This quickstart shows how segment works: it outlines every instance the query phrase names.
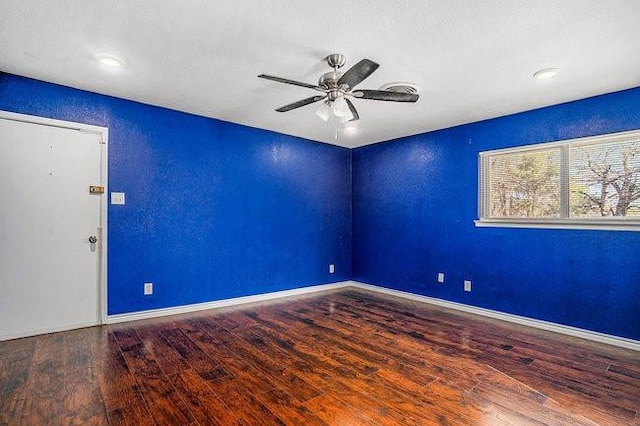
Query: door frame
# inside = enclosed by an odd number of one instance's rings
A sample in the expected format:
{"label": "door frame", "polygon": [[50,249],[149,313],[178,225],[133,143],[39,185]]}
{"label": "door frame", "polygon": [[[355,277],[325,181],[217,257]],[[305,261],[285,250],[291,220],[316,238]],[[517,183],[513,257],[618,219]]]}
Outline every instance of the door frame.
{"label": "door frame", "polygon": [[105,191],[101,194],[100,211],[99,236],[100,240],[98,266],[97,274],[98,286],[97,302],[99,309],[99,324],[106,324],[107,314],[107,259],[108,237],[108,152],[108,128],[104,127],[75,122],[54,119],[43,117],[0,110],[0,118],[15,121],[79,131],[81,132],[95,134],[100,138],[101,153],[100,176],[100,185],[104,187]]}

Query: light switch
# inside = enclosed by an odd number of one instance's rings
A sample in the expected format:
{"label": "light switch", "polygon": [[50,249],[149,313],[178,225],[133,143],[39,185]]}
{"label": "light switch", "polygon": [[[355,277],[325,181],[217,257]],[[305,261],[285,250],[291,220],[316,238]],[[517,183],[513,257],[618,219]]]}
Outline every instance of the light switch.
{"label": "light switch", "polygon": [[125,193],[121,192],[111,192],[111,204],[114,205],[124,205],[125,203]]}

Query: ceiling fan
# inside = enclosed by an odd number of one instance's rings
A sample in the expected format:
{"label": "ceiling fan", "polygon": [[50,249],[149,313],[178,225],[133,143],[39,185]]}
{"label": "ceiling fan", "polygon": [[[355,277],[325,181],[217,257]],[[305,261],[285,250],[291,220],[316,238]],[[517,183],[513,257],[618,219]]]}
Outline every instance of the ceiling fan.
{"label": "ceiling fan", "polygon": [[264,74],[261,74],[257,77],[282,83],[305,87],[322,93],[275,109],[279,112],[287,112],[315,102],[324,101],[316,113],[323,121],[328,121],[331,112],[342,122],[359,120],[359,116],[355,107],[349,98],[377,100],[399,102],[416,102],[419,98],[418,94],[399,91],[385,90],[353,89],[371,75],[380,65],[368,59],[363,59],[345,72],[338,71],[346,62],[345,56],[340,54],[331,54],[326,59],[328,65],[334,69],[322,75],[316,85]]}

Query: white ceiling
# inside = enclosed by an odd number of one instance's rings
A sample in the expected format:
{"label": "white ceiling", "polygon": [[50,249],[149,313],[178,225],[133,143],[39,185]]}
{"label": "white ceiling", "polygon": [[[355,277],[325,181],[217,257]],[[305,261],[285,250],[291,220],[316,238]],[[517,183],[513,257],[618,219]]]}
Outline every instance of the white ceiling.
{"label": "white ceiling", "polygon": [[[0,70],[110,95],[343,146],[354,147],[632,87],[640,85],[640,0],[322,0],[223,0],[0,0]],[[274,112],[274,108],[318,94],[312,90],[259,79],[256,75],[264,73],[315,84],[322,73],[329,70],[322,58],[331,53],[347,55],[346,69],[364,57],[380,63],[381,67],[357,88],[376,89],[387,82],[408,81],[421,86],[420,99],[416,105],[354,99],[361,118],[356,132],[336,131],[336,125],[323,122],[315,114],[316,104],[285,113]],[[96,53],[111,53],[126,60],[126,68],[116,71],[106,69],[93,59]],[[560,75],[550,80],[534,80],[531,73],[546,67],[560,67]]]}

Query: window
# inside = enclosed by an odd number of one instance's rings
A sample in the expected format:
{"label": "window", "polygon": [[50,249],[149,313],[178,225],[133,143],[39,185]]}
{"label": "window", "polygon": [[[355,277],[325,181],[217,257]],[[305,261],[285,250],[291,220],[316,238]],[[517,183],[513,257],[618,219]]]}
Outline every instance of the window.
{"label": "window", "polygon": [[550,227],[640,230],[640,130],[607,135],[484,152],[480,152],[479,215],[478,226]]}

